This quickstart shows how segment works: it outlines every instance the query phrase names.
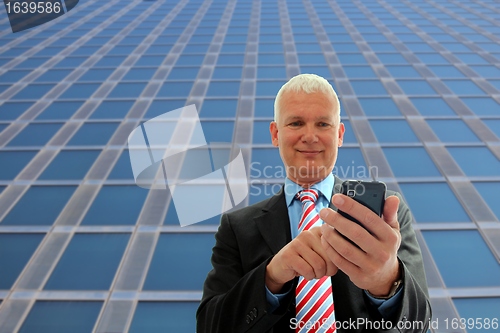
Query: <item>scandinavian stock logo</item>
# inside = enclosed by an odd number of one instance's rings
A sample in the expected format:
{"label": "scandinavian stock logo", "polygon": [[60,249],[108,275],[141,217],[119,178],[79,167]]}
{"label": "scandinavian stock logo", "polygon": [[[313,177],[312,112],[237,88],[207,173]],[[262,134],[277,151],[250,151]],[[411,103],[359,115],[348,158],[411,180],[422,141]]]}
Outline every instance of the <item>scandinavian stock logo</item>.
{"label": "scandinavian stock logo", "polygon": [[148,189],[169,189],[181,226],[185,226],[200,222],[229,210],[239,204],[247,197],[249,189],[246,168],[241,150],[230,143],[213,143],[207,144],[195,105],[190,105],[160,115],[143,123],[132,131],[128,138],[128,144],[130,159],[135,181],[138,186]]}

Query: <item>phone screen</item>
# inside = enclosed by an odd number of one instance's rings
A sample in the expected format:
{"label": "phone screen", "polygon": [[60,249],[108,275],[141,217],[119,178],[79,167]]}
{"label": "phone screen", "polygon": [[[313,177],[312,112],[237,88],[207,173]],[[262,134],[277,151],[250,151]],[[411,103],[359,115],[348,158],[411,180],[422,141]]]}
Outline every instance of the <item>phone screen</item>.
{"label": "phone screen", "polygon": [[[342,193],[352,198],[367,207],[379,216],[382,216],[385,198],[386,187],[385,183],[376,181],[371,182],[367,181],[349,180],[342,183]],[[359,221],[347,214],[339,210],[339,213],[343,216],[359,224]]]}

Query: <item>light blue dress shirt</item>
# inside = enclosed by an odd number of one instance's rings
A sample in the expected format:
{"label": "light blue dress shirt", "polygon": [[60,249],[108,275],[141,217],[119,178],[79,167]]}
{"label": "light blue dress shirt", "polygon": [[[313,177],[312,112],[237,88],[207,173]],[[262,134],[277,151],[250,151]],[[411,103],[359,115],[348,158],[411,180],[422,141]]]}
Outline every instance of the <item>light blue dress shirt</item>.
{"label": "light blue dress shirt", "polygon": [[[304,189],[302,187],[292,181],[288,178],[286,178],[284,186],[286,203],[287,204],[291,230],[292,240],[298,235],[298,225],[302,212],[302,203],[296,198],[296,194]],[[319,191],[319,197],[316,203],[316,209],[318,213],[321,209],[329,207],[331,198],[333,194],[335,179],[332,173],[330,175],[320,182],[312,186],[312,188]],[[394,295],[394,296],[387,300],[379,299],[373,297],[365,292],[369,299],[377,308],[380,313],[385,319],[389,318],[395,311],[397,307],[396,306],[401,300],[402,294],[401,292],[402,288]],[[266,286],[266,296],[267,300],[270,305],[269,311],[272,312],[279,307],[280,302],[288,293],[292,292],[292,289],[282,294],[272,294]]]}

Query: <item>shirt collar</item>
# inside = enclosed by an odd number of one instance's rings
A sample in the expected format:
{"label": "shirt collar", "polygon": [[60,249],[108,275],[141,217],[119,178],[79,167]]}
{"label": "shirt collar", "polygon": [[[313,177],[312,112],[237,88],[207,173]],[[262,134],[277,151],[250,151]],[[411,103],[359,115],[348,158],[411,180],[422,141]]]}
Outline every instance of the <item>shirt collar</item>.
{"label": "shirt collar", "polygon": [[[318,190],[327,200],[329,202],[333,194],[333,190],[335,181],[333,174],[329,174],[326,178],[319,182],[313,185],[312,188]],[[303,190],[303,188],[291,180],[287,177],[285,180],[285,184],[284,186],[286,202],[288,208],[291,204],[295,196],[299,191]]]}

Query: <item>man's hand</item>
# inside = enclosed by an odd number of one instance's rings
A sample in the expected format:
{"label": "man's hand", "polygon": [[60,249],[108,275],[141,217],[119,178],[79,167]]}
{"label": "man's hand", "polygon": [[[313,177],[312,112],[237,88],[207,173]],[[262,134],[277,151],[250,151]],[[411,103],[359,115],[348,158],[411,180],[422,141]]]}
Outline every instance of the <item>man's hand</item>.
{"label": "man's hand", "polygon": [[282,288],[284,284],[297,276],[302,276],[308,280],[316,279],[325,276],[331,276],[335,275],[338,269],[329,258],[325,250],[321,244],[321,227],[314,227],[314,228],[300,232],[299,235],[284,247],[275,255],[266,268],[266,287],[273,293],[278,293]]}
{"label": "man's hand", "polygon": [[[388,295],[393,283],[399,279],[401,274],[397,257],[397,252],[401,243],[401,238],[397,216],[399,200],[396,196],[391,196],[386,199],[382,219],[369,209],[349,197],[342,194],[335,194],[332,199],[333,204],[340,210],[357,219],[365,228],[345,218],[338,213],[329,208],[325,208],[320,211],[320,216],[325,223],[322,227],[321,243],[329,258],[338,268],[344,272],[357,287],[367,290],[374,296],[383,297]],[[341,236],[343,235],[356,244],[359,248]]]}

